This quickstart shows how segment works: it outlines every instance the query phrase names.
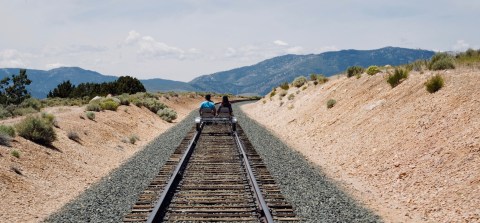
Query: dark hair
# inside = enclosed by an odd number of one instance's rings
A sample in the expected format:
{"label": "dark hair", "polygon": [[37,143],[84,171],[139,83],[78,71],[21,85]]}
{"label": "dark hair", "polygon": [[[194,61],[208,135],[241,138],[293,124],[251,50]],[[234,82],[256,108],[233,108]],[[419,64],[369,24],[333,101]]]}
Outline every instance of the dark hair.
{"label": "dark hair", "polygon": [[228,96],[223,96],[222,99],[222,105],[229,105],[230,103],[228,99]]}
{"label": "dark hair", "polygon": [[212,95],[208,94],[206,96],[205,94],[205,99],[209,101],[211,100],[211,96]]}

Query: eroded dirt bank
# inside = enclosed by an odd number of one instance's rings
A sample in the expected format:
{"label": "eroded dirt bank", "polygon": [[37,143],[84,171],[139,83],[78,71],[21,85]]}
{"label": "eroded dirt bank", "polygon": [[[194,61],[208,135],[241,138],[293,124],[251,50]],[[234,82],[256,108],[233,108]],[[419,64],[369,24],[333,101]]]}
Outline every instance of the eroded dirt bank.
{"label": "eroded dirt bank", "polygon": [[[278,93],[272,99],[268,96],[253,104],[244,105],[242,109],[249,115],[281,138],[315,165],[319,165],[330,177],[334,179],[349,193],[380,215],[388,222],[480,222],[480,126],[480,70],[470,68],[461,68],[455,70],[435,72],[427,71],[422,74],[413,71],[407,80],[392,89],[385,80],[385,73],[374,76],[365,75],[360,78],[335,77],[325,84],[314,86],[311,82],[306,89],[291,87],[281,100]],[[438,72],[445,78],[445,87],[432,95],[425,90],[424,82]],[[338,101],[333,108],[327,109],[326,103],[330,98]]]}

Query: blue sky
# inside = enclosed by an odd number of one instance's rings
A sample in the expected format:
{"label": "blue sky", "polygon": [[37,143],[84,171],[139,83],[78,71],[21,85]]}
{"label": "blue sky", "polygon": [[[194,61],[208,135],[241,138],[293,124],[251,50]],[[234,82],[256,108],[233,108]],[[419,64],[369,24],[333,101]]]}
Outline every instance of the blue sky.
{"label": "blue sky", "polygon": [[286,54],[307,54],[346,49],[375,49],[387,46],[393,46],[441,51],[457,51],[480,47],[480,30],[477,25],[480,20],[480,0],[458,0],[454,1],[438,0],[405,0],[401,1],[369,0],[360,1],[346,0],[331,1],[315,0],[180,0],[138,0],[134,1],[118,0],[0,0],[0,67],[21,67],[46,70],[62,66],[77,66],[111,75],[131,75],[142,79],[155,78],[188,81],[197,76],[254,64],[266,59]]}

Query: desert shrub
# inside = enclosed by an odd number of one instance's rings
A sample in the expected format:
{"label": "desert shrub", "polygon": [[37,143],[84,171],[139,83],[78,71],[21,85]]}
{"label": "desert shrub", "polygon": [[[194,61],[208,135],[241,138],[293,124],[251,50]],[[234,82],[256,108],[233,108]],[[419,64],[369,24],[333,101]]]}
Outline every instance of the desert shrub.
{"label": "desert shrub", "polygon": [[279,97],[282,98],[287,95],[287,91],[286,90],[282,90],[281,92],[280,90]]}
{"label": "desert shrub", "polygon": [[456,60],[457,63],[466,64],[468,65],[477,64],[480,62],[480,49],[476,50],[470,48],[466,51],[458,54],[455,56]]}
{"label": "desert shrub", "polygon": [[42,109],[42,104],[39,99],[33,98],[28,98],[24,100],[19,106],[23,108],[31,108],[37,111],[40,111],[41,107]]}
{"label": "desert shrub", "polygon": [[2,132],[0,132],[0,145],[6,146],[10,147],[11,145],[12,138],[7,134]]}
{"label": "desert shrub", "polygon": [[11,155],[17,158],[20,158],[20,152],[16,150],[12,150],[11,153]]}
{"label": "desert shrub", "polygon": [[93,120],[95,119],[95,113],[91,111],[87,111],[89,112],[86,112],[86,115],[88,119]]}
{"label": "desert shrub", "polygon": [[272,91],[270,94],[270,97],[272,97],[276,95],[276,91]]}
{"label": "desert shrub", "polygon": [[151,111],[155,113],[159,112],[158,111],[163,109],[167,107],[166,105],[153,98],[146,98],[148,99],[144,99],[143,103],[142,103],[144,107],[148,108]]}
{"label": "desert shrub", "polygon": [[360,66],[352,66],[347,68],[347,77],[357,76],[362,74],[364,72],[364,68]]}
{"label": "desert shrub", "polygon": [[431,93],[433,93],[441,89],[444,85],[444,81],[443,77],[437,74],[429,79],[425,82],[426,90]]}
{"label": "desert shrub", "polygon": [[139,137],[135,135],[131,135],[128,139],[128,142],[132,144],[135,144],[138,139],[139,141]]}
{"label": "desert shrub", "polygon": [[6,108],[1,105],[0,106],[0,119],[4,119],[12,116],[12,115]]}
{"label": "desert shrub", "polygon": [[329,79],[322,74],[319,74],[316,79],[317,82],[321,84],[326,83],[328,80]]}
{"label": "desert shrub", "polygon": [[80,141],[80,138],[77,132],[71,130],[71,132],[70,130],[67,134],[67,137],[72,140],[78,142]]}
{"label": "desert shrub", "polygon": [[53,122],[45,118],[39,117],[29,116],[19,123],[15,125],[18,135],[26,139],[37,143],[43,145],[50,145],[56,139],[56,135],[53,126]]}
{"label": "desert shrub", "polygon": [[48,124],[53,125],[55,124],[56,120],[54,115],[53,114],[45,113],[44,112],[41,114],[41,118],[47,122]]}
{"label": "desert shrub", "polygon": [[395,87],[401,83],[404,79],[408,78],[408,72],[406,69],[396,68],[394,72],[394,74],[390,74],[387,79],[387,81],[391,86],[392,88]]}
{"label": "desert shrub", "polygon": [[424,66],[427,67],[428,65],[427,61],[425,60],[417,60],[411,63],[406,65],[406,69],[412,71],[410,70],[416,71],[420,71],[420,72],[422,71]]}
{"label": "desert shrub", "polygon": [[85,110],[88,111],[93,111],[98,112],[102,111],[102,108],[98,102],[91,102],[87,105]]}
{"label": "desert shrub", "polygon": [[440,70],[451,69],[455,69],[454,61],[452,56],[451,56],[446,53],[436,53],[431,59],[429,65],[428,63],[428,68],[431,70]]}
{"label": "desert shrub", "polygon": [[367,74],[370,75],[374,75],[380,72],[380,70],[378,66],[369,66],[366,71]]}
{"label": "desert shrub", "polygon": [[332,99],[329,99],[327,102],[327,108],[331,108],[334,107],[335,103],[336,105],[336,100]]}
{"label": "desert shrub", "polygon": [[289,83],[287,82],[285,82],[281,84],[280,85],[279,87],[284,90],[288,90],[289,88]]}
{"label": "desert shrub", "polygon": [[317,79],[317,75],[312,73],[311,75],[310,73],[310,80],[312,81],[316,81]]}
{"label": "desert shrub", "polygon": [[293,86],[297,87],[298,88],[304,85],[307,81],[307,80],[304,76],[300,76],[296,78],[295,78],[293,82],[292,81]]}
{"label": "desert shrub", "polygon": [[29,114],[35,113],[39,111],[31,107],[19,107],[15,106],[14,110],[12,110],[12,115],[15,116],[23,116]]}
{"label": "desert shrub", "polygon": [[124,105],[128,106],[130,103],[130,96],[127,94],[123,94],[116,97],[116,98],[120,100],[120,104],[123,105]]}
{"label": "desert shrub", "polygon": [[2,134],[2,133],[11,137],[15,137],[16,135],[15,129],[12,126],[0,125],[0,134]]}
{"label": "desert shrub", "polygon": [[176,119],[177,118],[177,114],[175,110],[168,108],[163,108],[165,109],[160,109],[157,113],[158,116],[160,116],[160,118],[168,122],[170,122]]}
{"label": "desert shrub", "polygon": [[120,105],[120,103],[110,98],[103,100],[99,103],[99,104],[102,110],[107,110],[116,111],[117,109]]}
{"label": "desert shrub", "polygon": [[288,96],[288,100],[290,100],[294,99],[295,95],[293,93]]}

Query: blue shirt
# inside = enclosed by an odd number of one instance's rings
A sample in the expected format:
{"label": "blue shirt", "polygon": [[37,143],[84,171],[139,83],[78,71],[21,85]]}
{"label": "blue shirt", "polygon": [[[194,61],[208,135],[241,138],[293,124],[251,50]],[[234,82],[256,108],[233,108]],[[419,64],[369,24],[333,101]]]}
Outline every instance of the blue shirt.
{"label": "blue shirt", "polygon": [[201,110],[203,108],[208,108],[214,110],[215,110],[215,104],[213,102],[209,101],[205,101],[201,103],[200,106]]}

